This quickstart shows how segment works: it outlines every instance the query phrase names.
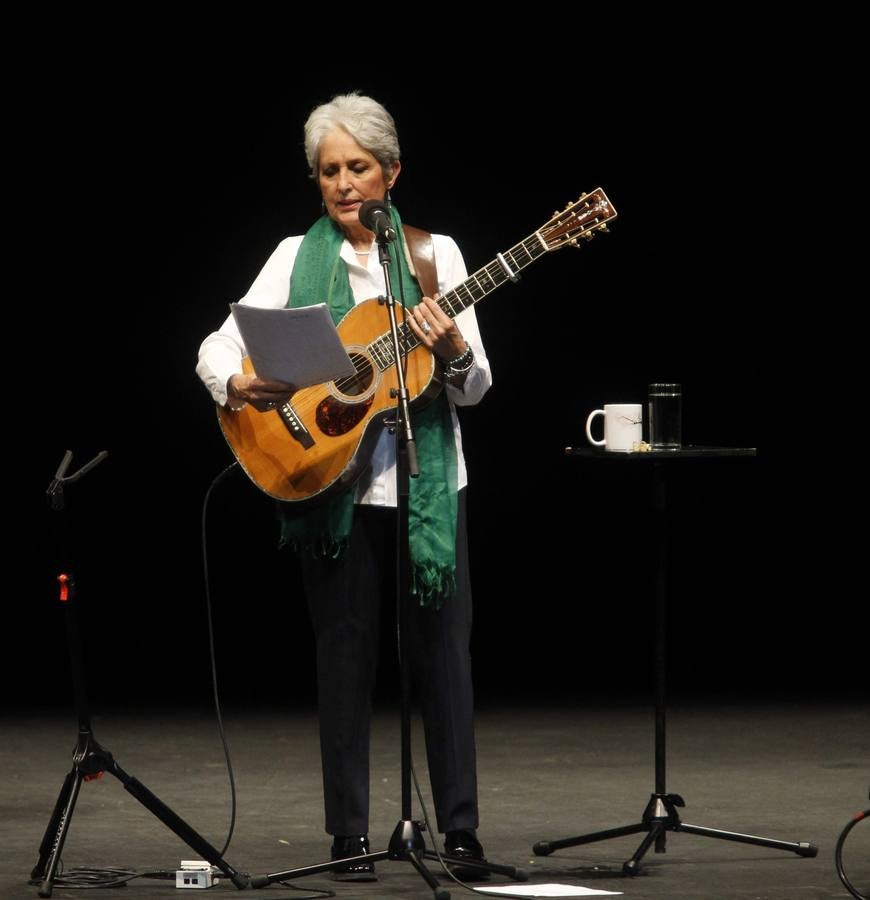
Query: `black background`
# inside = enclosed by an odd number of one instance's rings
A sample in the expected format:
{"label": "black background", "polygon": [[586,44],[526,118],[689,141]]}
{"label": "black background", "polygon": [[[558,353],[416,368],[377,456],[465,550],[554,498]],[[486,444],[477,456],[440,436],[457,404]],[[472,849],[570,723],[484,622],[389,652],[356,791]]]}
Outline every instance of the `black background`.
{"label": "black background", "polygon": [[[314,105],[356,88],[382,101],[397,121],[404,167],[393,197],[406,222],[455,237],[472,272],[534,230],[583,191],[602,185],[620,214],[608,235],[549,255],[477,308],[495,382],[482,405],[461,412],[468,468],[478,701],[647,702],[652,696],[653,593],[648,468],[568,459],[563,448],[582,444],[585,415],[605,402],[641,402],[651,381],[682,382],[686,443],[758,448],[757,458],[689,463],[673,469],[676,522],[669,617],[670,691],[685,698],[791,699],[856,693],[866,644],[866,603],[847,571],[862,545],[829,513],[848,479],[844,462],[802,443],[786,402],[809,351],[791,337],[789,315],[806,266],[805,249],[767,230],[782,172],[777,147],[789,125],[791,75],[757,61],[763,36],[739,32],[726,54],[702,42],[675,48],[666,23],[641,23],[630,53],[608,33],[548,18],[508,34],[463,31],[447,16],[403,29],[368,10],[302,13],[274,5],[214,4],[200,14],[91,12],[43,23],[30,38],[20,103],[20,162],[8,172],[24,202],[16,223],[25,249],[12,267],[22,273],[7,423],[8,477],[17,503],[7,547],[5,682],[10,705],[59,705],[72,701],[63,624],[54,578],[62,568],[75,567],[89,690],[95,703],[206,705],[210,701],[209,620],[213,623],[221,696],[239,703],[307,704],[314,699],[312,640],[293,560],[278,552],[271,501],[238,473],[214,489],[207,512],[211,617],[204,588],[201,522],[205,492],[232,457],[219,431],[212,402],[194,374],[198,342],[220,323],[283,236],[305,232],[320,209],[316,188],[307,178],[301,126]],[[67,448],[76,468],[106,449],[109,459],[67,490],[65,514],[49,513],[43,495]],[[386,618],[379,698],[395,697],[393,624]],[[56,531],[65,523],[74,543],[64,554]]]}

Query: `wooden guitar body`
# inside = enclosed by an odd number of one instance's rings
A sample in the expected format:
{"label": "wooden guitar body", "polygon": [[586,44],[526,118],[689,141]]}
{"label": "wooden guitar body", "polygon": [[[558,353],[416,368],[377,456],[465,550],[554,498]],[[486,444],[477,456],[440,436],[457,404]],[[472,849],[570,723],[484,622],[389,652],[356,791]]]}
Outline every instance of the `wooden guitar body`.
{"label": "wooden guitar body", "polygon": [[[262,413],[247,405],[237,412],[222,406],[217,407],[220,428],[244,471],[267,494],[283,501],[322,500],[359,478],[384,427],[384,419],[393,420],[397,402],[390,392],[399,387],[393,363],[385,367],[378,341],[389,327],[388,310],[374,298],[354,306],[336,327],[340,338],[357,371],[357,376],[301,389],[282,408]],[[408,353],[405,381],[412,404],[421,405],[436,396],[441,388],[433,355],[424,347],[419,345]],[[245,372],[253,371],[247,357],[243,362]],[[397,315],[401,322],[401,309],[397,307]]]}

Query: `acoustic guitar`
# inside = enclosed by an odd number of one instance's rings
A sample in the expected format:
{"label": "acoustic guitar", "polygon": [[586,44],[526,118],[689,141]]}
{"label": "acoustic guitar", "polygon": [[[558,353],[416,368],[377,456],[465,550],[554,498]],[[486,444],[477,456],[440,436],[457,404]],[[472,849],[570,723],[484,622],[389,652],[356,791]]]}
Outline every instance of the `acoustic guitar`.
{"label": "acoustic guitar", "polygon": [[[398,387],[391,332],[383,330],[388,316],[376,297],[355,305],[335,327],[356,371],[353,376],[301,389],[276,410],[261,413],[249,405],[237,411],[217,405],[220,428],[242,468],[261,490],[279,500],[299,504],[318,502],[353,484],[365,469],[386,420],[395,417],[396,403],[392,391]],[[597,188],[567,206],[537,230],[437,299],[440,308],[451,318],[506,283],[517,280],[519,273],[547,252],[593,238],[617,213],[602,189]],[[436,396],[443,387],[435,357],[420,342],[405,322],[399,325],[399,346],[407,361],[405,379],[412,408],[424,405]],[[247,357],[242,364],[245,373],[254,371]]]}

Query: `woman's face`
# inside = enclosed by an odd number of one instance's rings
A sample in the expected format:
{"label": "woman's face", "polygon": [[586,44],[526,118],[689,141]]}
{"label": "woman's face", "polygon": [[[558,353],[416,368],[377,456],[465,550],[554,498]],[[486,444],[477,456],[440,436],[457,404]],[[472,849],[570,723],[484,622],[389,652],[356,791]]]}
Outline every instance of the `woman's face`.
{"label": "woman's face", "polygon": [[319,152],[318,179],[321,192],[328,214],[346,234],[366,232],[359,222],[358,210],[363,201],[370,199],[382,200],[390,187],[395,183],[400,167],[399,162],[395,163],[389,180],[385,179],[381,165],[373,155],[361,147],[354,138],[341,128],[335,128],[322,140]]}

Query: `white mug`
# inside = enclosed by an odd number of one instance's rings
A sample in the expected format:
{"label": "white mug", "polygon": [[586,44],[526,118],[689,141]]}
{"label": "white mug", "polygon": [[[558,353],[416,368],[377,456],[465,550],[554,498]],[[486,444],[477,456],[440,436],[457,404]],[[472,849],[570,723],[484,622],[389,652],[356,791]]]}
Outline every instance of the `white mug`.
{"label": "white mug", "polygon": [[[586,436],[591,444],[598,447],[604,447],[606,451],[631,452],[642,440],[642,404],[605,404],[603,409],[593,410],[586,419]],[[592,435],[592,422],[598,414],[604,417],[604,440],[596,440]]]}

